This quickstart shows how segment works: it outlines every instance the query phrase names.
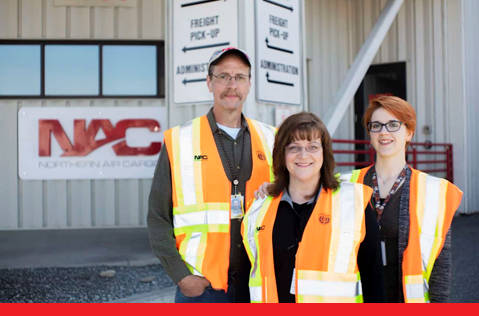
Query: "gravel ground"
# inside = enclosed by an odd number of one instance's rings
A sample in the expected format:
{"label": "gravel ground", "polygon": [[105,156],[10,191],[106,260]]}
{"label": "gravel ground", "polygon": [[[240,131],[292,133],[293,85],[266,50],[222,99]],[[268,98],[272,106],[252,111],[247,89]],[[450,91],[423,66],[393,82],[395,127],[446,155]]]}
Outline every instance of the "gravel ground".
{"label": "gravel ground", "polygon": [[[138,267],[101,266],[72,268],[48,268],[26,269],[6,269],[0,270],[0,303],[33,302],[56,303],[107,302],[139,294],[160,290],[167,287],[173,286],[173,282],[169,278],[160,264]],[[101,278],[99,273],[107,270],[116,270],[116,275],[112,278]],[[141,280],[149,276],[155,277],[153,281],[144,284]]]}

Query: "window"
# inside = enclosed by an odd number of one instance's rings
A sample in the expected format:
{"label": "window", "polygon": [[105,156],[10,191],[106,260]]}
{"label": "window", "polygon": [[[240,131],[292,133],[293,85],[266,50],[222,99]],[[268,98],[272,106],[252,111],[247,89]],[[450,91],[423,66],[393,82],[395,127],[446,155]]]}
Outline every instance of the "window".
{"label": "window", "polygon": [[0,98],[141,98],[163,98],[165,94],[164,63],[164,43],[159,41],[81,41],[0,41]]}

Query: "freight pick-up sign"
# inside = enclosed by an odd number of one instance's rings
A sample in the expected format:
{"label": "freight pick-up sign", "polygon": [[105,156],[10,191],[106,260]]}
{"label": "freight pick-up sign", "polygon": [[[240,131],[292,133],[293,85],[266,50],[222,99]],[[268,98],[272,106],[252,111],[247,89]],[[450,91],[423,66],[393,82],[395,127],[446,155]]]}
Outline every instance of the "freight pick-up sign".
{"label": "freight pick-up sign", "polygon": [[256,34],[257,56],[256,66],[257,72],[257,95],[259,101],[273,103],[284,104],[301,105],[302,96],[302,58],[300,17],[301,9],[299,0],[256,0]]}
{"label": "freight pick-up sign", "polygon": [[173,50],[174,103],[178,104],[208,102],[213,102],[213,96],[208,90],[206,83],[208,61],[215,50],[231,46],[238,46],[238,0],[173,0]]}

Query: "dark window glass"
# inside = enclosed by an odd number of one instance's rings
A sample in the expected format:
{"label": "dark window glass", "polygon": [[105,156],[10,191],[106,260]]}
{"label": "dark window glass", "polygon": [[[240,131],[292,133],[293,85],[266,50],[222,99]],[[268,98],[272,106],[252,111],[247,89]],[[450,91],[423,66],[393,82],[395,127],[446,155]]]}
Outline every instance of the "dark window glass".
{"label": "dark window glass", "polygon": [[45,96],[95,96],[99,95],[99,45],[45,45]]}
{"label": "dark window glass", "polygon": [[40,45],[0,45],[0,96],[39,96],[41,93],[41,50]]}
{"label": "dark window glass", "polygon": [[156,46],[144,45],[140,46],[130,45],[126,46],[118,45],[104,45],[103,50],[103,95],[108,96],[124,96],[128,95],[137,96],[153,96],[157,95],[157,50]]}

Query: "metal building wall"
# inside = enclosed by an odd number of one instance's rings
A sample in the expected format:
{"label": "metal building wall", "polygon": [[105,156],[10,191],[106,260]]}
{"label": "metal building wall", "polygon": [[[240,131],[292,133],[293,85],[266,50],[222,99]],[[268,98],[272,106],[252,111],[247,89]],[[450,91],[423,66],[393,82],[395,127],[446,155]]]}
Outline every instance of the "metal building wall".
{"label": "metal building wall", "polygon": [[[478,89],[479,85],[479,59],[478,55],[479,49],[479,2],[475,0],[465,0],[463,9],[465,20],[464,18],[465,32],[464,36],[465,48],[465,95],[467,111],[466,120],[467,129],[466,134],[468,138],[466,142],[467,154],[467,188],[469,192],[474,192],[476,196],[479,191],[479,142],[477,138],[479,134],[479,93]],[[479,200],[477,197],[468,195],[468,206],[467,213],[479,212]]]}
{"label": "metal building wall", "polygon": [[[128,106],[165,106],[164,100],[49,100],[22,100],[0,101],[0,229],[16,229],[100,227],[119,227],[142,226],[146,224],[147,203],[151,180],[37,181],[22,181],[18,178],[17,111],[22,107],[84,107],[107,106],[115,107]],[[164,0],[138,0],[138,8],[53,7],[53,0],[0,0],[0,39],[117,39],[124,40],[147,39],[161,40],[165,39],[164,20]]]}
{"label": "metal building wall", "polygon": [[[477,136],[477,125],[474,120],[477,110],[478,95],[473,88],[478,86],[477,75],[477,59],[474,55],[478,48],[477,23],[478,4],[472,0],[406,0],[372,64],[379,64],[405,61],[407,65],[407,99],[415,107],[417,114],[417,129],[413,141],[422,142],[429,140],[435,143],[454,143],[454,155],[455,183],[466,193],[460,211],[464,213],[478,210],[479,198],[473,192],[477,192],[477,142],[473,139],[467,140],[467,133]],[[306,0],[306,22],[309,92],[310,110],[320,115],[325,114],[332,98],[339,87],[354,59],[370,32],[387,0]],[[354,139],[354,108],[352,104],[333,138]],[[464,67],[468,69],[468,99],[467,103],[462,99]],[[466,30],[466,42],[469,49],[466,53],[466,61],[464,63],[462,47],[464,30]],[[471,169],[476,171],[476,176],[469,175],[464,167],[467,159]],[[426,135],[423,131],[425,125],[432,125],[432,135]],[[469,18],[463,26],[462,8],[469,13]],[[462,131],[467,126],[468,132]],[[471,149],[466,154],[466,147]],[[349,157],[342,157],[343,161]],[[464,124],[466,117],[468,122]]]}

